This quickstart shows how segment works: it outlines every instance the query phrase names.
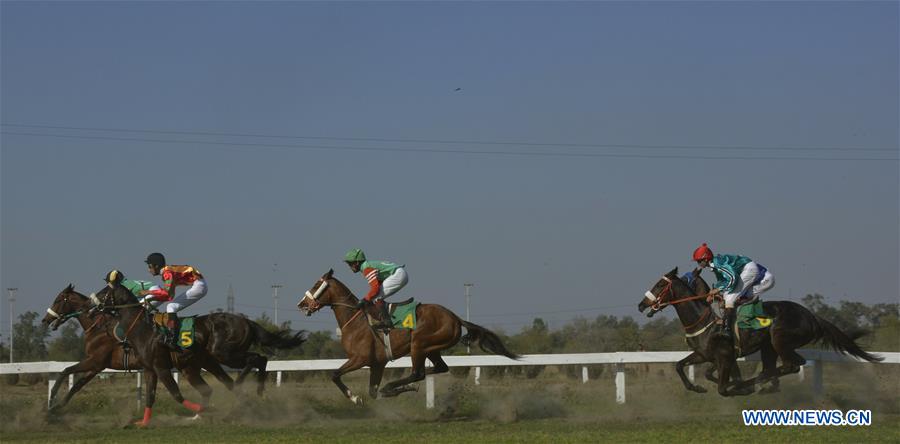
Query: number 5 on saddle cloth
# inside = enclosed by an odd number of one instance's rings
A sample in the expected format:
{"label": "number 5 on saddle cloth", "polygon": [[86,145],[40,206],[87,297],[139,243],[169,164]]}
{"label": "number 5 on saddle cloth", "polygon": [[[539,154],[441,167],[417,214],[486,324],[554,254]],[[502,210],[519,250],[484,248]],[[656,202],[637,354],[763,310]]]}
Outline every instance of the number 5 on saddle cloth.
{"label": "number 5 on saddle cloth", "polygon": [[[175,326],[177,341],[177,345],[182,349],[189,349],[194,343],[194,323],[196,316],[189,317],[180,317],[176,318],[178,325]],[[169,318],[168,313],[157,313],[153,315],[154,324],[161,333],[165,334],[169,330],[167,327]]]}

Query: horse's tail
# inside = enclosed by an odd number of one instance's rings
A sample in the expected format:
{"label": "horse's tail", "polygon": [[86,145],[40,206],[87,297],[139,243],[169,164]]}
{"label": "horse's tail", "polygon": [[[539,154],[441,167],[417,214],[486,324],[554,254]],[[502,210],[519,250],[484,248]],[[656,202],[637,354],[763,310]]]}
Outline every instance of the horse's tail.
{"label": "horse's tail", "polygon": [[883,360],[883,357],[871,354],[865,351],[855,343],[855,341],[832,323],[813,314],[816,321],[820,327],[820,338],[821,342],[834,350],[843,354],[847,353],[864,360],[871,362],[879,362]]}
{"label": "horse's tail", "polygon": [[462,337],[461,341],[465,344],[477,344],[484,352],[501,355],[517,360],[522,357],[510,351],[509,351],[498,336],[490,330],[470,322],[457,318],[467,330],[467,333]]}
{"label": "horse's tail", "polygon": [[871,354],[863,350],[854,340],[864,335],[864,331],[855,331],[845,332],[830,322],[818,316],[802,305],[791,301],[775,301],[764,303],[766,307],[773,307],[777,317],[783,317],[799,318],[813,330],[813,341],[818,341],[830,348],[842,354],[848,354],[870,362],[876,362],[883,361],[883,357]]}
{"label": "horse's tail", "polygon": [[289,329],[280,330],[273,333],[267,330],[255,321],[247,320],[250,325],[253,335],[254,342],[262,346],[264,350],[281,349],[288,349],[297,347],[303,344],[306,339],[305,335],[306,331],[302,330],[292,335]]}

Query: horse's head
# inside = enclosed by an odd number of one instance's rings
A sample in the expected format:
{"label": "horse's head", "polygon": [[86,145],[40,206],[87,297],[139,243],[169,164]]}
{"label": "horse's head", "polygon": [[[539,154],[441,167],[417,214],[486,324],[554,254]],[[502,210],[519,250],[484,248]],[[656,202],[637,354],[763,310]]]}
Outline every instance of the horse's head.
{"label": "horse's head", "polygon": [[[651,317],[667,306],[673,301],[685,295],[693,295],[694,291],[681,279],[678,276],[678,269],[677,267],[672,270],[660,278],[655,285],[645,292],[644,296],[638,306],[639,311],[642,313],[649,308],[650,310],[646,313],[647,317]],[[695,271],[694,278],[703,281],[699,276],[699,272]],[[702,284],[697,283],[695,286],[706,285],[704,280]]]}
{"label": "horse's head", "polygon": [[333,269],[330,269],[306,292],[304,296],[297,304],[299,310],[309,316],[325,306],[329,306],[338,303],[343,303],[349,305],[357,303],[354,296],[351,293],[340,281],[333,277]]}
{"label": "horse's head", "polygon": [[47,309],[47,313],[42,320],[42,324],[50,326],[53,331],[57,330],[60,325],[72,317],[86,305],[87,298],[74,290],[74,286],[70,283],[66,288],[61,291],[56,297],[52,305]]}

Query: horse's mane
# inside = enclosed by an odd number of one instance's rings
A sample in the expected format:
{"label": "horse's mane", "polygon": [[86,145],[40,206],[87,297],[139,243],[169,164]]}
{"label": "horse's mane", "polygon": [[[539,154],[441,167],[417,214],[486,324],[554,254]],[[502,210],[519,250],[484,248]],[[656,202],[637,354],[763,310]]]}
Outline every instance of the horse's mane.
{"label": "horse's mane", "polygon": [[138,301],[137,297],[129,290],[125,286],[118,285],[113,288],[107,286],[97,292],[97,296],[103,296],[112,297],[114,304],[124,304],[137,303]]}
{"label": "horse's mane", "polygon": [[359,300],[348,287],[335,277],[331,276],[329,279],[335,283],[344,290],[346,291],[350,298],[356,302],[360,301]]}

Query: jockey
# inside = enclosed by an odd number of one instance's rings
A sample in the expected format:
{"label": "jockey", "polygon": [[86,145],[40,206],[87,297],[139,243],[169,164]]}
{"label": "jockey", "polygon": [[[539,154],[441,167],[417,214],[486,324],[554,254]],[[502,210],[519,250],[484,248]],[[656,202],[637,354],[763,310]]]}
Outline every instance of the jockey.
{"label": "jockey", "polygon": [[[152,291],[159,290],[160,287],[149,281],[144,281],[127,279],[121,271],[115,269],[108,272],[104,279],[104,280],[111,289],[117,285],[124,286],[136,296],[138,296],[141,291],[147,290]],[[154,306],[158,306],[162,302],[153,302]]]}
{"label": "jockey", "polygon": [[710,298],[721,293],[725,303],[724,319],[725,323],[725,335],[733,338],[733,327],[735,320],[735,305],[756,302],[761,294],[774,287],[774,277],[766,268],[747,257],[736,255],[715,255],[705,242],[693,252],[693,258],[701,269],[708,267],[713,271],[717,278],[717,282],[709,294]]}
{"label": "jockey", "polygon": [[[202,274],[194,267],[183,265],[166,265],[165,257],[160,253],[151,253],[145,261],[151,275],[156,276],[161,275],[164,283],[163,288],[140,290],[138,296],[143,297],[143,303],[168,302],[166,309],[168,316],[167,326],[170,331],[166,341],[175,344],[177,319],[176,313],[195,303],[207,294],[207,284]],[[191,286],[187,290],[174,297],[176,286]]]}
{"label": "jockey", "polygon": [[381,322],[374,327],[387,331],[392,327],[392,323],[387,304],[382,300],[400,291],[408,282],[408,277],[404,266],[385,261],[367,260],[363,251],[359,249],[353,249],[346,254],[344,260],[354,273],[362,271],[369,284],[369,290],[367,294],[359,303],[357,307],[362,308],[367,304],[374,302],[376,313],[380,311]]}

